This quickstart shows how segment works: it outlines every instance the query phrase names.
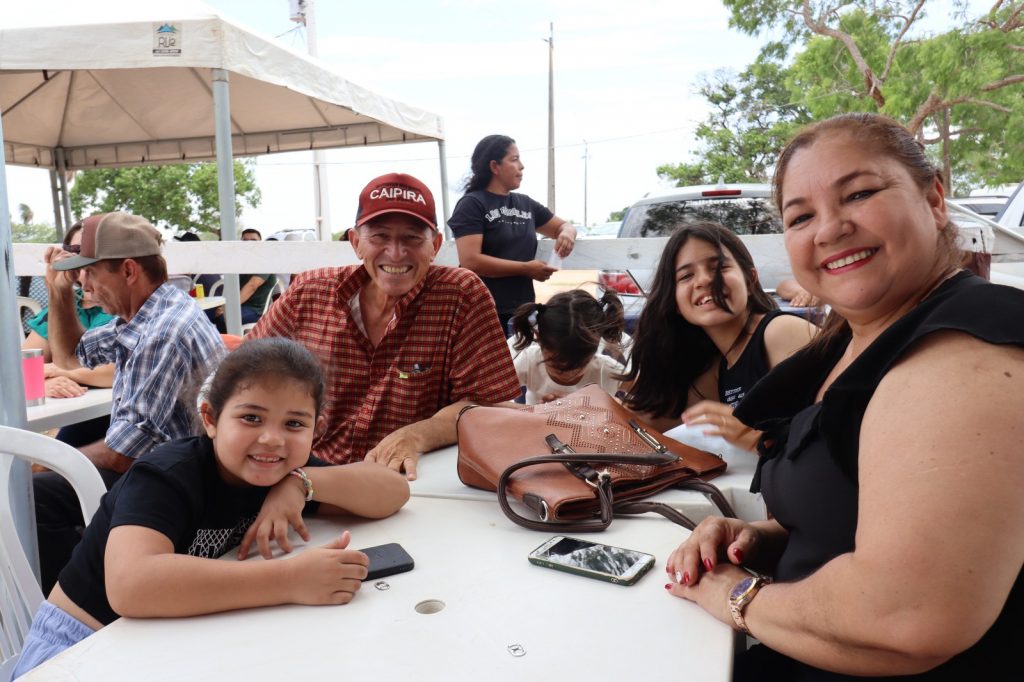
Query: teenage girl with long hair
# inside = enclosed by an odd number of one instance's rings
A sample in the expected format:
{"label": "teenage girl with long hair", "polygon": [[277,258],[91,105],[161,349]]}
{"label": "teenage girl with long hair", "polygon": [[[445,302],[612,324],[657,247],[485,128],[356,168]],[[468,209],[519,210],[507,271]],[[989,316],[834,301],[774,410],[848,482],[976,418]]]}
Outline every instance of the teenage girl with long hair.
{"label": "teenage girl with long hair", "polygon": [[684,225],[674,231],[663,251],[649,298],[639,320],[633,343],[630,366],[623,379],[633,382],[624,402],[633,409],[646,414],[657,428],[665,430],[681,423],[709,427],[704,433],[721,436],[735,444],[752,450],[757,434],[733,417],[732,410],[752,386],[773,367],[810,341],[818,329],[802,318],[779,311],[773,299],[761,288],[751,254],[736,234],[717,223],[704,222]]}

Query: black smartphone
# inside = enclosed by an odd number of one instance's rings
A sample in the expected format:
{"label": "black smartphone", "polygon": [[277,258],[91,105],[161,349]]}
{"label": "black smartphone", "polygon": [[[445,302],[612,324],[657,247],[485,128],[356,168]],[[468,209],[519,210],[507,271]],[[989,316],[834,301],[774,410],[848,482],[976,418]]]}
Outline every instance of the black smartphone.
{"label": "black smartphone", "polygon": [[533,564],[626,586],[635,584],[655,563],[655,556],[645,553],[565,536],[555,536],[531,552],[528,559]]}
{"label": "black smartphone", "polygon": [[409,571],[414,568],[414,561],[399,543],[389,543],[359,550],[367,555],[369,559],[368,573],[364,580],[371,580]]}

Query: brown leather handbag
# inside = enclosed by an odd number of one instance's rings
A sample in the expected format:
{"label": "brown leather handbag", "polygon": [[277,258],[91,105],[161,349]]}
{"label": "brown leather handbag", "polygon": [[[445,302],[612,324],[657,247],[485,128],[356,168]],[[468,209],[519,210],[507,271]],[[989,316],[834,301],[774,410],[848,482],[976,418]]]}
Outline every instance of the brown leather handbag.
{"label": "brown leather handbag", "polygon": [[[582,532],[606,529],[615,515],[656,512],[692,530],[695,524],[679,511],[665,504],[639,501],[670,487],[694,489],[707,495],[725,516],[736,517],[720,490],[704,480],[724,472],[727,463],[716,455],[698,450],[667,437],[650,428],[596,385],[590,385],[556,401],[517,409],[474,406],[463,409],[458,420],[458,474],[463,484],[496,492],[504,513],[514,522],[530,529]],[[517,512],[508,500],[508,494],[537,514],[537,519],[526,518]]]}

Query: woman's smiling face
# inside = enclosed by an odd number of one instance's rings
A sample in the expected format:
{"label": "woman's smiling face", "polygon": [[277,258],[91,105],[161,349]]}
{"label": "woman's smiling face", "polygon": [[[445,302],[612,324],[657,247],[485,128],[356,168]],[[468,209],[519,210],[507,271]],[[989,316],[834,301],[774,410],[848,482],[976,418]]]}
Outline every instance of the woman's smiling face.
{"label": "woman's smiling face", "polygon": [[930,187],[921,188],[901,163],[857,141],[844,132],[824,137],[795,152],[785,172],[781,201],[786,247],[796,279],[809,292],[820,297],[851,322],[867,322],[890,315],[933,284],[937,268],[939,233],[947,221],[941,184],[937,179]]}

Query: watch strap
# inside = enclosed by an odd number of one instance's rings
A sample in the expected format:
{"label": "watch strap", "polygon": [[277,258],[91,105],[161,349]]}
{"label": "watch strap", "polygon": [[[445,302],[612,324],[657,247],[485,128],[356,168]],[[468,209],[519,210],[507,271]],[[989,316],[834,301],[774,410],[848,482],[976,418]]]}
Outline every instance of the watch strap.
{"label": "watch strap", "polygon": [[770,583],[770,577],[755,575],[744,579],[734,586],[729,598],[729,609],[737,628],[746,634],[750,634],[745,619],[745,610],[761,588]]}

